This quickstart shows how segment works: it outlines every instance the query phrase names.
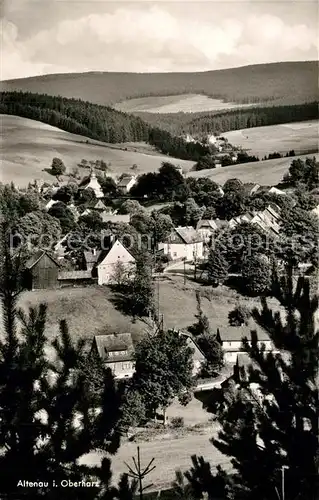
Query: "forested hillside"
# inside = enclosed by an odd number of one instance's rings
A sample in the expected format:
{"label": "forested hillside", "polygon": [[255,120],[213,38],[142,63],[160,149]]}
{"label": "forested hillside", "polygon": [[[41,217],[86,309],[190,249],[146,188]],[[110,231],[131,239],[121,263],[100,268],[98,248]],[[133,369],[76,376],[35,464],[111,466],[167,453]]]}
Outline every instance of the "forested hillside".
{"label": "forested hillside", "polygon": [[93,72],[87,73],[47,75],[1,82],[2,91],[13,91],[17,90],[80,99],[102,105],[111,105],[126,99],[146,96],[197,93],[228,101],[240,103],[259,103],[271,102],[276,105],[285,104],[298,104],[317,100],[317,86],[318,64],[316,60],[305,62],[288,62],[254,65],[244,67],[205,72],[189,73],[106,73]]}
{"label": "forested hillside", "polygon": [[203,155],[208,153],[208,148],[199,144],[188,144],[181,138],[173,136],[164,130],[151,127],[137,117],[120,112],[108,107],[97,105],[79,100],[53,96],[16,92],[5,92],[1,94],[0,107],[0,113],[19,116],[36,120],[60,128],[65,131],[109,143],[116,143],[145,141],[155,146],[157,150],[174,157],[189,160],[197,161]]}
{"label": "forested hillside", "polygon": [[318,102],[312,102],[299,105],[275,106],[266,106],[215,112],[203,113],[171,113],[165,114],[140,112],[134,114],[153,126],[166,130],[173,134],[178,134],[188,133],[194,135],[199,135],[209,133],[215,133],[217,134],[233,130],[286,123],[310,120],[318,118]]}
{"label": "forested hillside", "polygon": [[15,92],[5,92],[1,94],[0,107],[0,113],[15,115],[40,121],[59,128],[66,131],[109,143],[134,142],[145,141],[155,146],[157,150],[173,157],[188,160],[198,161],[200,157],[209,153],[208,147],[198,143],[188,143],[178,135],[184,132],[189,132],[196,135],[204,135],[208,133],[218,133],[245,128],[278,124],[288,122],[309,120],[318,118],[318,108],[317,103],[289,106],[252,108],[223,112],[213,115],[196,116],[180,126],[176,123],[176,128],[172,133],[160,127],[161,123],[155,120],[152,124],[148,124],[139,117],[123,113],[110,108],[74,99],[27,93]]}

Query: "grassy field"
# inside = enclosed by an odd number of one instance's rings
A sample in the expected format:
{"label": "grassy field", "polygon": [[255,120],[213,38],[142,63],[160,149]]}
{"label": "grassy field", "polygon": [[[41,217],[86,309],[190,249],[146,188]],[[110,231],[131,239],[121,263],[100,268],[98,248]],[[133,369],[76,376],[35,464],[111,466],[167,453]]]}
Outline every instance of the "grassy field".
{"label": "grassy field", "polygon": [[[117,332],[131,332],[136,339],[145,332],[146,326],[144,322],[138,321],[134,324],[129,317],[122,314],[114,304],[114,294],[108,287],[90,286],[92,287],[75,288],[71,287],[55,290],[42,290],[24,293],[20,299],[20,307],[25,309],[45,301],[48,305],[47,337],[52,338],[58,333],[58,324],[61,319],[67,319],[70,331],[74,338],[83,337],[90,339],[96,334]],[[194,316],[196,312],[196,305],[195,290],[200,289],[203,295],[202,306],[209,319],[213,330],[227,326],[228,322],[228,312],[240,301],[245,302],[248,307],[253,307],[259,304],[259,300],[241,297],[238,293],[224,286],[212,291],[211,301],[204,296],[211,287],[202,286],[188,280],[184,286],[182,276],[165,275],[160,281],[160,311],[164,317],[164,324],[166,328],[185,328],[194,323]]]}
{"label": "grassy field", "polygon": [[182,112],[186,113],[210,111],[215,111],[235,109],[252,106],[254,104],[242,104],[227,102],[217,99],[211,98],[205,95],[199,94],[181,94],[183,95],[161,96],[153,96],[126,100],[114,105],[114,108],[120,111],[131,113],[137,112],[160,113],[175,113]]}
{"label": "grassy field", "polygon": [[233,145],[242,147],[251,153],[261,158],[268,154],[276,151],[284,154],[290,150],[294,150],[296,154],[303,154],[312,151],[318,151],[318,129],[319,123],[317,119],[312,121],[300,122],[245,129],[235,131],[231,131],[223,134],[229,141]]}
{"label": "grassy field", "polygon": [[297,156],[294,158],[282,158],[271,160],[248,163],[220,168],[216,169],[204,170],[197,172],[190,172],[188,176],[199,177],[207,177],[221,185],[231,178],[237,178],[244,182],[254,182],[263,185],[273,186],[279,183],[282,179],[285,173],[287,173],[293,159],[299,158],[305,160],[308,156],[312,157],[315,156],[319,160],[319,154],[301,155]]}
{"label": "grassy field", "polygon": [[[42,169],[50,167],[53,157],[57,156],[61,158],[70,172],[83,158],[90,160],[102,159],[107,163],[111,162],[111,170],[110,175],[118,175],[124,172],[130,172],[130,167],[134,164],[138,165],[137,173],[142,173],[148,171],[156,171],[168,157],[154,152],[150,146],[144,144],[112,145],[89,139],[87,144],[85,137],[69,133],[37,121],[15,116],[1,115],[0,119],[2,132],[1,147],[1,168],[0,181],[4,183],[14,181],[17,185],[24,186],[34,179],[42,179],[53,183],[56,179]],[[178,160],[175,161],[187,170],[192,166],[193,162]],[[88,170],[82,170],[81,174],[86,175]]]}
{"label": "grassy field", "polygon": [[[207,430],[200,433],[196,433],[175,439],[168,433],[165,439],[162,438],[142,443],[135,443],[127,442],[122,445],[116,455],[110,459],[112,460],[113,479],[115,483],[118,479],[119,475],[127,471],[126,463],[132,464],[132,457],[136,456],[138,444],[140,447],[142,466],[146,466],[153,457],[155,469],[147,478],[150,483],[153,483],[153,488],[159,489],[169,488],[175,479],[175,472],[178,468],[183,471],[190,469],[191,465],[191,454],[203,455],[205,459],[209,461],[212,467],[222,464],[226,470],[230,468],[230,460],[219,452],[209,441],[211,437],[216,437],[216,433],[211,430]],[[99,464],[103,455],[98,453],[91,453],[82,458],[80,462],[92,465]]]}

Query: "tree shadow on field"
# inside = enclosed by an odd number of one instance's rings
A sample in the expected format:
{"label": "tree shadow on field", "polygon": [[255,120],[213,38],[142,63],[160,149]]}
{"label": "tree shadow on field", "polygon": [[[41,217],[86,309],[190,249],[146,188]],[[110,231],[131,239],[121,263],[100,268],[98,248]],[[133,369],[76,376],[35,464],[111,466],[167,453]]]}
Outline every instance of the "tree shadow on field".
{"label": "tree shadow on field", "polygon": [[110,287],[112,294],[109,298],[110,301],[119,312],[126,316],[132,316],[132,306],[131,301],[129,297],[129,290],[124,287],[112,285]]}
{"label": "tree shadow on field", "polygon": [[227,280],[225,284],[231,289],[235,291],[244,296],[249,296],[247,293],[244,282],[243,278],[240,276],[232,276],[227,279]]}

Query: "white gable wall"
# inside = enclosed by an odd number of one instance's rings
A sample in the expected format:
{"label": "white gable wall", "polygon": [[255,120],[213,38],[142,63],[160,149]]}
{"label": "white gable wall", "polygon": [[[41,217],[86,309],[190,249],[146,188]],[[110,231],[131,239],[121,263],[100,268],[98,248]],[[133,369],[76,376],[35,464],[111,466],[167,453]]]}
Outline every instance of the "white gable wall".
{"label": "white gable wall", "polygon": [[114,244],[109,252],[103,260],[97,267],[98,273],[98,285],[110,284],[111,283],[115,268],[115,266],[119,261],[127,268],[131,267],[135,262],[134,258],[122,244],[118,239]]}

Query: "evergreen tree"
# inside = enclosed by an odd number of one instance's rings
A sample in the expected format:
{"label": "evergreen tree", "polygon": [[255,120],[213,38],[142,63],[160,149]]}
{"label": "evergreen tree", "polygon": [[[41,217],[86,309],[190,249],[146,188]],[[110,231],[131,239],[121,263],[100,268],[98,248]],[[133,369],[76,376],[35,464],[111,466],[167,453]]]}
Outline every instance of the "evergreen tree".
{"label": "evergreen tree", "polygon": [[[318,297],[311,297],[309,282],[304,278],[299,278],[295,286],[292,274],[288,273],[285,277],[274,279],[273,293],[286,311],[286,319],[284,323],[280,312],[273,312],[268,306],[266,298],[262,299],[262,310],[254,309],[253,315],[258,324],[267,331],[277,351],[266,353],[263,347],[258,346],[256,333],[252,332],[251,342],[244,338],[244,346],[249,355],[251,362],[248,370],[241,372],[236,384],[231,384],[225,389],[222,404],[212,405],[211,411],[215,412],[222,428],[217,439],[212,440],[213,444],[224,454],[231,458],[235,473],[229,476],[229,485],[234,499],[245,500],[254,500],[258,498],[265,500],[281,498],[282,478],[283,467],[286,467],[284,485],[286,499],[315,500],[318,490],[318,423],[317,414],[318,392],[318,333],[315,326],[315,317],[318,306]],[[209,491],[208,478],[201,491]]]}
{"label": "evergreen tree", "polygon": [[[79,464],[79,459],[91,451],[100,449],[113,454],[118,448],[121,434],[119,427],[121,397],[115,387],[113,377],[109,370],[103,372],[102,392],[94,391],[82,365],[85,357],[84,341],[72,342],[66,323],[61,321],[59,336],[50,345],[45,337],[46,308],[44,304],[27,312],[17,309],[17,301],[22,290],[21,267],[19,256],[11,256],[5,231],[1,243],[0,294],[3,324],[0,346],[0,445],[1,449],[0,464],[1,475],[0,486],[0,498],[20,497],[23,493],[23,498],[74,499],[93,499],[98,492],[99,488],[84,489],[52,487],[54,480],[58,486],[61,480],[77,481],[95,479],[98,474],[94,468]],[[20,480],[48,482],[48,487],[39,485],[32,488],[23,488],[18,485]]]}
{"label": "evergreen tree", "polygon": [[227,279],[228,275],[228,264],[225,258],[219,249],[215,248],[216,249],[211,249],[209,254],[208,259],[206,266],[208,280],[215,286],[221,284]]}
{"label": "evergreen tree", "polygon": [[209,322],[208,317],[204,314],[202,309],[200,292],[196,290],[197,309],[197,313],[194,318],[197,318],[197,322],[190,327],[189,326],[189,331],[196,337],[196,341],[206,358],[201,370],[201,376],[205,378],[209,378],[218,376],[224,364],[222,347],[216,335],[212,333]]}
{"label": "evergreen tree", "polygon": [[142,252],[136,259],[136,266],[135,273],[126,298],[126,308],[133,318],[154,315],[154,290],[152,278],[152,264],[150,255],[146,252]]}

